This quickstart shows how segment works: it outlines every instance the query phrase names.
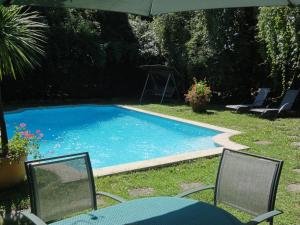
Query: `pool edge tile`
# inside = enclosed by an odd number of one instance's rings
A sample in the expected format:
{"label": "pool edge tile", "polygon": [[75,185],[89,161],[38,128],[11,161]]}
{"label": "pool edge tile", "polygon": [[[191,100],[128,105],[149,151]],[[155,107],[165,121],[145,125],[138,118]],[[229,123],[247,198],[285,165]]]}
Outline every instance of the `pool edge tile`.
{"label": "pool edge tile", "polygon": [[223,147],[216,147],[218,148],[213,148],[205,150],[196,151],[192,152],[179,154],[172,156],[162,157],[154,159],[149,160],[145,160],[131,163],[123,164],[115,166],[108,167],[104,167],[99,169],[93,169],[93,174],[97,177],[110,175],[122,173],[126,172],[142,170],[150,168],[159,167],[160,167],[176,163],[181,162],[192,160],[199,158],[212,156],[221,154],[223,150]]}

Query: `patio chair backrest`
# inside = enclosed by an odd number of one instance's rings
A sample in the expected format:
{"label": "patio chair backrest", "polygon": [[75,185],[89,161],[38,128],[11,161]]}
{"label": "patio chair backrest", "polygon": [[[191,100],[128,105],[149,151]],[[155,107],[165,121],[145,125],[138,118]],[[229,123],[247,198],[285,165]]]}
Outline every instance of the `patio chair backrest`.
{"label": "patio chair backrest", "polygon": [[275,202],[276,194],[283,161],[274,160],[253,155],[225,149],[223,152],[220,164],[216,183],[215,200],[215,204],[220,203],[224,203],[233,207],[241,210],[255,216],[273,210]]}
{"label": "patio chair backrest", "polygon": [[262,106],[264,103],[270,91],[270,88],[260,88],[253,103],[253,106],[258,107]]}
{"label": "patio chair backrest", "polygon": [[89,157],[88,153],[81,153],[66,156],[49,158],[45,159],[29,161],[25,162],[27,177],[30,187],[31,211],[46,222],[58,220],[79,212],[90,209],[96,209],[96,202],[94,181]]}
{"label": "patio chair backrest", "polygon": [[294,103],[299,92],[299,90],[288,90],[284,96],[281,102],[280,106],[280,108],[283,107],[285,107],[281,110],[290,110],[292,107]]}

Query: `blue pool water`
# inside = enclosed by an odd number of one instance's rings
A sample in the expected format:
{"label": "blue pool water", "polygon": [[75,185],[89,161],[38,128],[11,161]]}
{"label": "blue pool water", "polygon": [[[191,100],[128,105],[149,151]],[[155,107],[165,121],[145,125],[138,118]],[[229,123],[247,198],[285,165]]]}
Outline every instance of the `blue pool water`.
{"label": "blue pool water", "polygon": [[180,122],[125,109],[115,106],[81,105],[77,106],[50,107],[25,109],[21,111],[6,113],[5,118],[7,123],[9,136],[11,137],[14,131],[14,127],[21,123],[26,123],[29,130],[34,133],[38,128],[44,135],[40,147],[40,151],[43,157],[51,157],[59,155],[88,151],[90,155],[93,168],[97,168],[144,160],[173,155],[181,153],[212,148],[218,146],[213,142],[212,137],[220,133],[220,132]]}

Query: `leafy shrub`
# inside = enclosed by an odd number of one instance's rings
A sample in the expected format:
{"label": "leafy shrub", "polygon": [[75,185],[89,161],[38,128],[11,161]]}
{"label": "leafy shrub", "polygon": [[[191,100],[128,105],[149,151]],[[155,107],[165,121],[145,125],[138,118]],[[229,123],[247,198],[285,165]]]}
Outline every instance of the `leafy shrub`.
{"label": "leafy shrub", "polygon": [[138,44],[136,39],[128,22],[128,18],[126,14],[120,13],[106,12],[94,10],[71,9],[55,8],[34,8],[42,13],[45,22],[50,27],[47,31],[48,43],[46,50],[46,58],[41,63],[42,66],[29,74],[24,74],[24,79],[15,81],[6,78],[3,90],[5,101],[42,100],[50,101],[57,99],[105,98],[119,96],[136,96],[139,91],[140,84],[134,83],[143,77],[136,75],[136,69],[138,58]]}
{"label": "leafy shrub", "polygon": [[129,22],[136,37],[138,41],[139,46],[138,50],[141,57],[145,60],[149,61],[149,59],[155,58],[160,56],[160,54],[157,37],[155,32],[154,31],[153,25],[152,21],[142,20],[140,17],[136,16],[133,16],[129,17]]}
{"label": "leafy shrub", "polygon": [[299,64],[300,58],[300,7],[261,7],[259,11],[258,22],[257,26],[259,31],[258,36],[258,40],[262,42],[265,49],[263,51],[264,55],[270,66],[270,76],[273,81],[273,89],[279,91],[283,94],[286,90],[295,85],[298,78],[299,82],[300,76],[300,68]]}
{"label": "leafy shrub", "polygon": [[[165,58],[168,65],[176,68],[182,76],[183,82],[178,84],[182,89],[187,90],[194,75],[199,73],[206,74],[206,77],[212,87],[226,98],[233,96],[238,100],[246,98],[245,93],[250,92],[250,89],[257,86],[261,86],[260,82],[266,79],[264,68],[263,60],[259,56],[258,49],[258,45],[255,39],[256,33],[255,27],[257,22],[256,17],[258,10],[250,8],[241,8],[239,9],[225,9],[203,10],[192,12],[172,13],[154,18],[154,29],[158,42],[160,54]],[[196,77],[200,80],[204,77]]]}
{"label": "leafy shrub", "polygon": [[165,14],[154,18],[153,24],[153,28],[156,35],[160,53],[165,60],[167,65],[176,68],[183,77],[184,75],[184,80],[183,84],[177,84],[185,90],[188,88],[187,75],[188,61],[186,45],[190,38],[190,34],[188,24],[190,20],[190,12],[184,12],[182,13],[175,13]]}
{"label": "leafy shrub", "polygon": [[206,106],[210,101],[211,95],[212,94],[211,89],[207,83],[206,80],[203,80],[197,81],[195,77],[194,79],[194,83],[191,87],[188,92],[185,96],[185,100],[192,106],[193,111],[197,112],[204,111]]}
{"label": "leafy shrub", "polygon": [[38,150],[40,142],[44,135],[42,134],[40,130],[36,130],[36,132],[35,133],[31,133],[26,129],[26,125],[25,123],[21,123],[18,127],[17,125],[15,132],[13,136],[9,141],[8,146],[8,154],[7,158],[11,161],[19,160],[22,156],[26,156],[29,154],[33,155],[34,158],[39,158],[40,154]]}
{"label": "leafy shrub", "polygon": [[300,8],[277,7],[263,8],[245,8],[202,10],[191,12],[171,13],[151,18],[132,16],[120,13],[75,9],[39,9],[45,17],[45,22],[49,24],[48,41],[48,46],[46,50],[46,59],[42,64],[42,68],[24,76],[24,80],[13,81],[7,80],[3,88],[4,95],[6,101],[36,99],[46,100],[72,98],[103,98],[123,96],[130,97],[137,96],[145,80],[136,67],[142,64],[166,64],[175,68],[181,76],[176,81],[180,90],[187,90],[194,74],[204,74],[211,87],[219,94],[212,99],[219,103],[230,100],[237,102],[244,101],[251,97],[251,90],[263,86],[269,86],[274,90],[278,92],[293,86],[298,87],[300,82],[300,50],[300,12]]}

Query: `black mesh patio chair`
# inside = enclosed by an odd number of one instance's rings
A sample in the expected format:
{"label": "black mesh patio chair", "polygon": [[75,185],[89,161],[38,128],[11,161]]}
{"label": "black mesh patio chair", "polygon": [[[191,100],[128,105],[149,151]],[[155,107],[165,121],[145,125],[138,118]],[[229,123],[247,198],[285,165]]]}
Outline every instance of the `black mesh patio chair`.
{"label": "black mesh patio chair", "polygon": [[283,161],[276,160],[262,157],[246,153],[225,149],[222,155],[215,185],[207,186],[189,190],[176,196],[179,197],[183,197],[200,191],[212,189],[214,190],[214,204],[216,207],[218,203],[223,203],[257,217],[245,224],[247,225],[253,225],[258,224],[264,221],[268,221],[272,225],[273,223],[273,217],[282,213],[282,211],[274,210],[277,189],[281,172]]}
{"label": "black mesh patio chair", "polygon": [[63,156],[25,162],[25,166],[27,175],[27,179],[30,187],[31,213],[27,212],[22,212],[22,214],[37,225],[43,225],[47,222],[55,221],[83,211],[92,210],[97,210],[97,205],[96,196],[100,196],[103,195],[114,199],[119,202],[125,202],[125,200],[117,196],[104,192],[96,192],[90,160],[88,153],[80,153],[76,154]]}
{"label": "black mesh patio chair", "polygon": [[300,90],[295,90],[289,89],[285,94],[278,108],[272,108],[269,106],[266,108],[259,108],[251,109],[250,112],[259,114],[261,116],[259,117],[265,118],[276,119],[278,115],[283,114],[281,113],[287,112],[291,110],[296,99],[298,95]]}
{"label": "black mesh patio chair", "polygon": [[259,107],[263,106],[268,95],[270,91],[270,88],[260,88],[252,104],[248,104],[230,105],[226,105],[226,108],[233,110],[239,113],[249,111],[250,109]]}

